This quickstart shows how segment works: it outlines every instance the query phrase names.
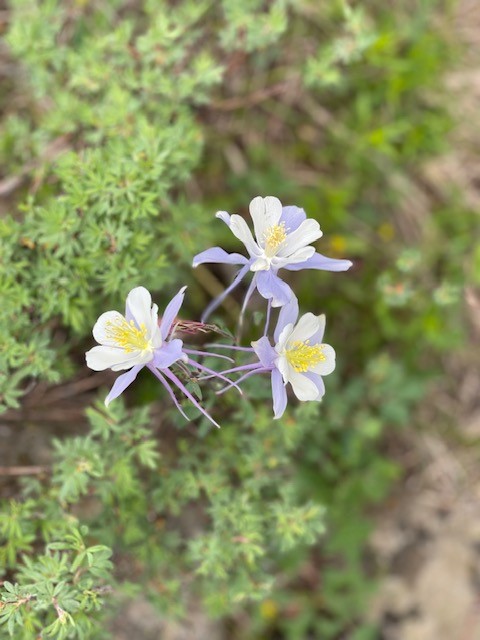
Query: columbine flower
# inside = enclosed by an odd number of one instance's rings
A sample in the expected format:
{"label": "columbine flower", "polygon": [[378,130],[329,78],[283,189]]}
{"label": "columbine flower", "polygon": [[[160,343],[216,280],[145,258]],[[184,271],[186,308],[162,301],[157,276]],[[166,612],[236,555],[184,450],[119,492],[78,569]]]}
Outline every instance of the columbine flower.
{"label": "columbine flower", "polygon": [[[128,373],[119,377],[105,402],[107,404],[121,393],[136,377],[140,369],[155,358],[155,350],[161,348],[163,343],[162,333],[158,324],[158,305],[152,305],[151,294],[143,287],[137,287],[127,295],[125,317],[117,311],[107,311],[99,317],[93,328],[93,337],[101,346],[94,347],[86,353],[87,366],[96,371],[104,370],[109,368],[115,371],[129,369]],[[181,348],[181,341],[177,341],[169,349],[177,347],[177,352],[174,361],[182,357]]]}
{"label": "columbine flower", "polygon": [[214,247],[194,256],[193,267],[203,263],[218,263],[242,265],[233,282],[225,291],[208,306],[202,317],[203,321],[239,283],[249,270],[254,272],[253,280],[247,292],[243,306],[243,311],[255,288],[274,307],[280,307],[288,303],[294,295],[290,287],[278,277],[277,273],[280,268],[295,271],[306,269],[318,269],[330,271],[344,271],[352,266],[352,261],[332,259],[315,252],[311,244],[323,235],[317,220],[307,219],[304,209],[294,206],[283,207],[279,199],[271,195],[265,198],[257,197],[251,201],[249,209],[254,224],[255,240],[244,218],[238,215],[230,215],[224,211],[217,212],[216,216],[225,222],[233,233],[244,245],[250,257],[236,253],[229,254],[219,247]]}
{"label": "columbine flower", "polygon": [[170,369],[173,364],[182,362],[225,381],[230,381],[208,368],[192,360],[189,354],[198,353],[184,348],[182,340],[172,337],[174,324],[183,301],[186,287],[183,287],[167,306],[159,325],[158,320],[158,306],[152,303],[151,294],[143,287],[136,287],[127,295],[125,316],[116,311],[109,311],[102,314],[94,325],[93,336],[100,346],[95,346],[86,353],[87,366],[96,371],[101,371],[109,368],[114,371],[129,370],[117,378],[105,401],[106,405],[119,396],[135,379],[142,368],[147,367],[160,381],[166,389],[179,411],[188,419],[174,394],[168,381],[177,387],[215,426],[219,426],[199,404],[181,381]]}
{"label": "columbine flower", "polygon": [[[274,334],[275,344],[274,348],[266,336],[252,343],[252,349],[241,348],[242,351],[255,352],[259,361],[222,372],[224,375],[235,372],[244,374],[236,381],[236,385],[254,374],[269,372],[271,377],[274,417],[279,418],[283,415],[287,402],[286,384],[290,384],[296,397],[302,401],[318,401],[322,399],[325,389],[322,377],[331,373],[335,367],[335,351],[330,345],[322,343],[325,326],[325,316],[307,313],[298,320],[298,304],[296,298],[282,308]],[[221,391],[228,390],[229,385]]]}

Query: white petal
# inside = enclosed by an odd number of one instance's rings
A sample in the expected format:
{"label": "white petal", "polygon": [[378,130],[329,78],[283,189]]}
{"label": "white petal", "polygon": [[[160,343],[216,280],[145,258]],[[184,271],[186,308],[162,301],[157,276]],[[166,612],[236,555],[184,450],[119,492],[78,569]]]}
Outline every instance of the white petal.
{"label": "white petal", "polygon": [[[86,361],[88,367],[96,371],[101,371],[110,368],[114,370],[128,369],[137,364],[142,364],[138,360],[138,352],[127,353],[126,351],[118,347],[104,346],[95,346],[86,353]],[[153,358],[153,354],[150,354],[150,359]]]}
{"label": "white petal", "polygon": [[266,220],[265,203],[263,198],[259,196],[253,199],[250,203],[249,208],[250,215],[252,219],[254,226],[255,235],[258,243],[261,244],[263,239],[264,232],[266,228]]}
{"label": "white petal", "polygon": [[161,347],[163,343],[162,335],[161,334],[160,330],[159,330],[154,333],[154,334],[151,339],[151,342],[153,349],[157,349]]}
{"label": "white petal", "polygon": [[320,316],[316,316],[310,312],[301,317],[292,332],[289,339],[289,343],[297,341],[303,342],[312,337],[315,333],[319,331],[322,325],[326,321]]}
{"label": "white petal", "polygon": [[277,344],[275,345],[275,349],[279,354],[283,352],[285,348],[286,343],[289,339],[294,327],[293,323],[288,323],[283,329],[280,334],[278,340]]}
{"label": "white petal", "polygon": [[289,374],[289,382],[291,383],[294,393],[299,400],[306,401],[316,400],[319,396],[319,392],[315,383],[300,373],[294,372]]}
{"label": "white petal", "polygon": [[289,264],[294,264],[302,262],[307,260],[313,256],[315,252],[315,248],[312,246],[308,246],[303,248],[296,251],[287,258]]}
{"label": "white petal", "polygon": [[312,219],[307,219],[301,223],[301,224],[294,232],[290,233],[282,244],[277,255],[281,257],[287,257],[299,250],[309,245],[323,235],[318,222]]}
{"label": "white petal", "polygon": [[262,252],[254,240],[251,232],[247,224],[243,218],[237,214],[233,214],[230,219],[230,228],[232,232],[245,246],[248,252],[252,256],[259,256]]}
{"label": "white petal", "polygon": [[132,366],[145,364],[153,360],[154,356],[153,351],[149,350],[144,350],[142,351],[136,351],[125,355],[129,356],[129,359],[122,363],[116,364],[110,367],[113,371],[117,371],[131,368]]}
{"label": "white petal", "polygon": [[322,314],[318,316],[319,326],[319,328],[315,334],[311,337],[311,344],[316,344],[321,343],[322,340],[324,335],[326,322],[326,318],[325,314]]}
{"label": "white petal", "polygon": [[116,343],[112,338],[108,336],[107,324],[111,323],[114,324],[120,324],[124,322],[124,318],[118,311],[107,311],[100,316],[93,327],[93,336],[98,343],[106,346],[117,347]]}
{"label": "white petal", "polygon": [[151,328],[152,318],[151,313],[152,301],[150,292],[144,287],[136,287],[128,294],[126,302],[126,315],[130,312],[139,328],[143,324],[149,331]]}
{"label": "white petal", "polygon": [[159,326],[158,319],[158,304],[153,304],[150,315],[150,325],[147,325],[147,333],[148,339],[152,342],[153,348],[159,348],[162,344],[162,338]]}
{"label": "white petal", "polygon": [[282,214],[282,206],[280,201],[278,198],[271,196],[264,198],[258,196],[251,201],[249,209],[254,225],[255,235],[260,246],[263,246],[264,237],[265,231],[269,228],[278,224]]}
{"label": "white petal", "polygon": [[251,264],[250,269],[250,270],[254,272],[264,270],[268,270],[270,267],[270,263],[268,259],[263,257],[259,257]]}
{"label": "white petal", "polygon": [[298,250],[288,257],[284,257],[276,256],[272,258],[271,263],[274,268],[281,268],[288,264],[295,264],[303,262],[307,260],[313,256],[315,252],[315,247],[309,246]]}
{"label": "white petal", "polygon": [[326,344],[321,344],[322,351],[326,359],[321,362],[311,369],[312,372],[323,376],[327,375],[333,372],[335,368],[335,360],[336,356],[335,351],[330,345]]}
{"label": "white petal", "polygon": [[289,380],[290,367],[288,362],[285,356],[281,356],[276,359],[274,364],[280,372],[283,378],[284,384],[286,384]]}
{"label": "white petal", "polygon": [[282,204],[280,200],[276,197],[272,196],[268,196],[264,198],[266,213],[267,218],[269,222],[269,226],[273,226],[278,224],[282,215]]}
{"label": "white petal", "polygon": [[216,212],[215,216],[223,221],[228,226],[230,226],[230,215],[228,212],[224,211],[217,211],[217,214]]}

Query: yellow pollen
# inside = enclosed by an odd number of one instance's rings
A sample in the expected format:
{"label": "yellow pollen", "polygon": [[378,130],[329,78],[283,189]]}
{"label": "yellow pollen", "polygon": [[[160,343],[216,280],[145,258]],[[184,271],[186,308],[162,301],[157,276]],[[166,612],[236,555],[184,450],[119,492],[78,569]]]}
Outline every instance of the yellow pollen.
{"label": "yellow pollen", "polygon": [[150,348],[150,343],[146,336],[148,330],[143,323],[138,329],[133,320],[128,321],[124,318],[115,322],[107,321],[106,326],[106,336],[114,341],[118,346],[122,348],[127,352],[131,352],[135,350],[144,350]]}
{"label": "yellow pollen", "polygon": [[278,225],[274,225],[268,228],[264,233],[265,252],[268,257],[272,257],[275,253],[280,244],[284,242],[287,237],[284,221]]}
{"label": "yellow pollen", "polygon": [[286,355],[287,359],[295,371],[299,373],[304,373],[313,368],[321,362],[326,360],[326,357],[323,352],[322,345],[317,344],[310,347],[309,340],[305,341],[295,341],[290,348],[286,350]]}

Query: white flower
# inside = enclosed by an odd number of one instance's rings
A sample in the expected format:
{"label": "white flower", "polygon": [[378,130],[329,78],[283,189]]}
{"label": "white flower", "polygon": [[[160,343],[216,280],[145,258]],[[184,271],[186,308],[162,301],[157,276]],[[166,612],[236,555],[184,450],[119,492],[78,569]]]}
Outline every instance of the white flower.
{"label": "white flower", "polygon": [[352,266],[351,261],[330,258],[317,252],[310,244],[322,236],[319,224],[316,220],[308,219],[304,210],[294,205],[283,207],[277,197],[269,196],[265,198],[257,197],[250,202],[250,213],[254,224],[255,240],[245,220],[239,215],[231,215],[225,211],[218,211],[215,216],[222,220],[245,246],[249,254],[248,258],[240,253],[228,253],[220,247],[211,247],[193,257],[193,267],[206,263],[242,265],[229,287],[209,304],[202,315],[202,322],[206,322],[208,317],[239,284],[250,270],[254,273],[251,284],[247,290],[242,308],[241,317],[255,288],[263,298],[267,299],[272,307],[282,307],[290,302],[294,296],[293,290],[276,273],[282,268],[292,271],[307,269],[334,271],[345,271]]}
{"label": "white flower", "polygon": [[143,287],[136,287],[127,295],[125,317],[117,311],[107,311],[99,317],[93,328],[93,336],[100,346],[93,347],[86,354],[87,365],[96,372],[110,368],[114,371],[126,370],[137,365],[144,365],[154,359],[154,350],[159,348],[162,344],[162,338],[158,322],[158,306],[152,303],[151,294]]}
{"label": "white flower", "polygon": [[284,384],[290,383],[297,398],[302,401],[319,400],[323,397],[325,390],[321,376],[329,375],[335,368],[335,351],[330,345],[321,343],[325,328],[325,315],[316,316],[310,312],[300,318],[296,325],[291,322],[285,325],[278,338],[275,351],[278,355],[275,361],[275,365],[282,375]]}
{"label": "white flower", "polygon": [[249,227],[243,218],[236,214],[229,216],[224,212],[218,212],[216,216],[227,222],[232,232],[245,246],[250,256],[250,270],[255,272],[272,269],[276,270],[291,264],[298,264],[310,259],[315,254],[315,248],[308,245],[323,236],[318,221],[311,219],[304,219],[295,229],[290,229],[287,223],[282,220],[282,204],[278,198],[271,196],[263,198],[259,196],[251,201],[249,208],[250,214],[253,221],[256,242],[253,237]]}

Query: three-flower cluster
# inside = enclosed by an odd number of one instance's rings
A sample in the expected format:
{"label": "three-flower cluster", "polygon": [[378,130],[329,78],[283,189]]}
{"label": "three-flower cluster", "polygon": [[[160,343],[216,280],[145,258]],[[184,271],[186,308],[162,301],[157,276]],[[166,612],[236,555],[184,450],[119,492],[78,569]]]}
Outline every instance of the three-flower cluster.
{"label": "three-flower cluster", "polygon": [[[177,336],[179,327],[178,316],[184,298],[186,286],[182,288],[167,306],[159,322],[157,305],[152,303],[151,294],[143,287],[135,287],[127,296],[125,314],[109,310],[100,316],[93,329],[93,335],[98,344],[86,353],[87,366],[96,371],[108,369],[125,372],[117,378],[105,401],[107,405],[130,385],[143,367],[148,368],[163,385],[177,408],[187,418],[175,392],[182,394],[217,427],[217,422],[208,414],[188,388],[188,382],[194,375],[196,380],[220,380],[224,385],[218,394],[234,387],[241,393],[239,385],[252,376],[267,373],[271,378],[274,418],[281,418],[287,403],[287,384],[291,385],[294,394],[301,401],[320,401],[326,391],[322,378],[335,369],[335,351],[331,346],[322,342],[325,328],[325,316],[307,313],[299,318],[298,301],[290,286],[279,277],[279,270],[299,271],[305,269],[344,271],[353,266],[350,261],[329,258],[317,252],[311,244],[322,236],[318,221],[307,218],[303,209],[295,206],[283,207],[278,197],[254,197],[249,208],[255,235],[241,216],[221,211],[216,214],[245,246],[248,257],[239,253],[228,253],[220,247],[210,248],[194,257],[193,267],[206,263],[220,263],[240,266],[232,284],[206,308],[201,319],[203,323],[250,271],[253,275],[245,296],[239,320],[240,323],[255,289],[267,302],[267,317],[263,336],[249,346],[213,344],[211,349],[227,349],[253,361],[218,372],[197,361],[207,356],[233,360],[210,351],[186,348],[182,339]],[[280,308],[272,342],[268,332],[272,308]]]}

